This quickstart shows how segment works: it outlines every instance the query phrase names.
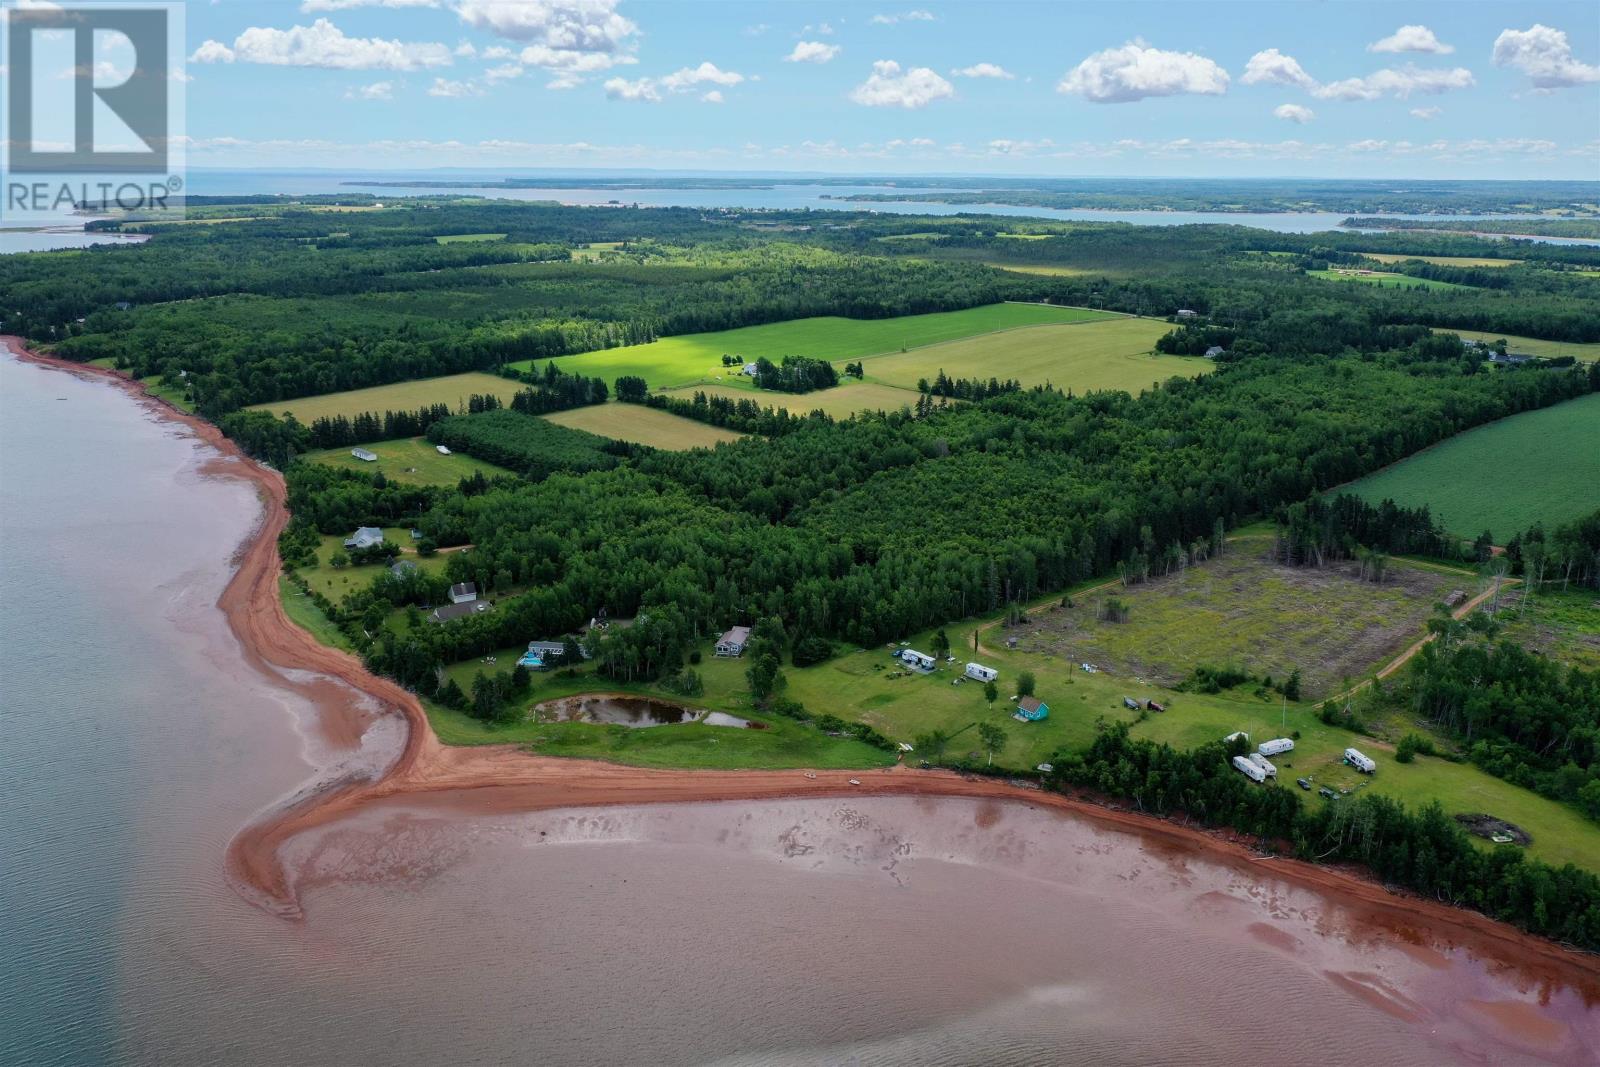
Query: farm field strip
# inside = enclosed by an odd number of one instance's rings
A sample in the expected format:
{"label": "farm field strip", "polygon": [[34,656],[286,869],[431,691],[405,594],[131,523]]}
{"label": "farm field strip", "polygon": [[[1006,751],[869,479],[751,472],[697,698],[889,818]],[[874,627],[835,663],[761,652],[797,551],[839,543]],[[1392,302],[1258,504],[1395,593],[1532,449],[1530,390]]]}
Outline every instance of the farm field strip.
{"label": "farm field strip", "polygon": [[308,453],[303,458],[309,461],[371,474],[380,470],[390,482],[414,485],[452,485],[480,470],[486,478],[515,473],[490,463],[458,452],[448,455],[441,455],[432,443],[420,436],[367,443],[359,446],[379,456],[376,462],[363,461],[354,456],[350,448],[337,448]]}
{"label": "farm field strip", "polygon": [[1512,266],[1524,261],[1521,260],[1500,258],[1440,255],[1417,255],[1409,254],[1364,252],[1359,254],[1368,259],[1387,264],[1403,262],[1415,260],[1437,265],[1468,267],[1499,267]]}
{"label": "farm field strip", "polygon": [[[1122,317],[1094,310],[1019,303],[1002,303],[956,311],[878,319],[851,319],[833,316],[802,319],[713,332],[665,337],[653,342],[554,358],[555,364],[564,371],[602,377],[609,381],[624,374],[643,377],[652,388],[665,389],[737,375],[739,369],[722,366],[723,354],[736,355],[748,362],[764,357],[776,362],[786,355],[803,355],[836,362],[1027,326],[1092,322]],[[512,364],[523,369],[549,362],[543,359]]]}
{"label": "farm field strip", "polygon": [[1342,488],[1375,504],[1387,498],[1409,508],[1426,504],[1445,529],[1464,538],[1489,530],[1501,543],[1539,521],[1551,528],[1600,506],[1600,394],[1593,394],[1542,409],[1523,413],[1467,431]]}
{"label": "farm field strip", "polygon": [[1505,334],[1441,327],[1433,327],[1435,333],[1455,333],[1464,339],[1472,339],[1490,343],[1502,339],[1506,340],[1510,352],[1526,354],[1542,358],[1556,358],[1568,356],[1587,362],[1600,361],[1600,342],[1575,342],[1555,341]]}
{"label": "farm field strip", "polygon": [[670,450],[713,447],[717,444],[738,440],[743,435],[663,411],[647,408],[642,405],[611,402],[562,411],[542,416],[552,423],[614,439]]}
{"label": "farm field strip", "polygon": [[1410,288],[1422,288],[1432,290],[1469,290],[1474,287],[1454,283],[1415,277],[1399,273],[1376,271],[1330,270],[1309,270],[1305,272],[1307,276],[1333,281],[1388,285]]}
{"label": "farm field strip", "polygon": [[848,381],[840,386],[803,394],[793,394],[716,384],[686,387],[664,391],[667,395],[687,399],[698,393],[738,400],[749,399],[764,407],[771,407],[801,416],[818,409],[835,418],[847,418],[863,410],[892,412],[916,404],[920,396],[917,391],[867,381],[861,382]]}
{"label": "farm field strip", "polygon": [[492,394],[507,403],[525,384],[482,372],[469,372],[460,374],[401,382],[342,392],[253,405],[250,410],[265,410],[279,416],[291,413],[304,425],[315,419],[343,415],[349,417],[365,412],[382,412],[388,410],[412,410],[439,403],[464,409],[467,398],[473,394]]}

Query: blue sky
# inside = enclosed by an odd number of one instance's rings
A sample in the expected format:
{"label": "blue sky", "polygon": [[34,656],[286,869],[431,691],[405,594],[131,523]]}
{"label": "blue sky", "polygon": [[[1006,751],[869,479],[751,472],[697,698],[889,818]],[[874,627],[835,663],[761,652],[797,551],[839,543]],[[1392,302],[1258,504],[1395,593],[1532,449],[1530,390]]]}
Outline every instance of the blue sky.
{"label": "blue sky", "polygon": [[896,4],[630,2],[626,0],[310,0],[302,2],[223,2],[187,6],[190,166],[585,167],[910,173],[1395,176],[1600,178],[1600,3],[1018,3]]}

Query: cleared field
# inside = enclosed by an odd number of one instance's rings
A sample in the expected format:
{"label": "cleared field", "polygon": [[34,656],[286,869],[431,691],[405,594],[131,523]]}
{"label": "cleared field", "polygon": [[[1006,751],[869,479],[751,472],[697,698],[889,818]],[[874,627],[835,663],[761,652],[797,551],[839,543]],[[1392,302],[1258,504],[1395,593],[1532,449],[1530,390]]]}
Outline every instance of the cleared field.
{"label": "cleared field", "polygon": [[507,237],[507,233],[480,233],[476,234],[442,235],[435,237],[436,242],[440,244],[463,243],[476,243],[502,241]]}
{"label": "cleared field", "polygon": [[1113,389],[1134,392],[1173,376],[1190,376],[1211,371],[1215,364],[1202,358],[1151,355],[1155,340],[1172,329],[1169,323],[1146,319],[1118,318],[1063,327],[1043,326],[1008,331],[1002,334],[968,339],[868,359],[863,364],[868,381],[914,389],[921,378],[933,379],[941,369],[953,377],[1014,378],[1026,386],[1048,383],[1080,392]]}
{"label": "cleared field", "polygon": [[[1414,642],[1437,603],[1455,588],[1476,593],[1475,576],[1395,564],[1382,585],[1361,581],[1354,564],[1304,569],[1279,565],[1267,558],[1265,542],[1231,543],[1229,553],[1177,574],[1087,597],[1012,632],[1019,650],[1095,664],[1118,675],[1133,675],[1168,687],[1178,684],[1198,665],[1234,665],[1281,680],[1299,668],[1305,696],[1316,700],[1339,690],[1342,677],[1359,680]],[[1131,610],[1126,623],[1098,621],[1097,607],[1106,596],[1118,596]]]}
{"label": "cleared field", "polygon": [[307,424],[317,418],[394,410],[413,410],[436,403],[444,403],[465,410],[466,399],[473,394],[494,394],[507,403],[524,384],[486,373],[470,372],[461,374],[418,380],[318,396],[254,405],[251,410],[266,410],[280,416],[291,413],[302,423]]}
{"label": "cleared field", "polygon": [[1368,253],[1358,253],[1368,259],[1388,264],[1415,260],[1437,265],[1468,267],[1502,267],[1514,265],[1523,261],[1500,258],[1429,255],[1417,255],[1390,253]]}
{"label": "cleared field", "polygon": [[611,438],[669,450],[686,450],[739,440],[740,434],[669,413],[634,404],[625,405],[613,402],[558,412],[544,417],[553,423]]}
{"label": "cleared field", "polygon": [[[834,317],[817,317],[729,330],[669,337],[647,343],[557,358],[554,362],[564,371],[602,377],[609,381],[621,375],[640,375],[654,388],[668,388],[721,378],[730,372],[720,363],[724,354],[737,355],[748,362],[764,357],[777,361],[786,355],[803,355],[835,361],[909,349],[955,339],[1026,326],[1096,321],[1117,317],[1101,311],[1031,304],[1004,303],[952,312],[863,320]],[[526,369],[533,361],[513,365]]]}
{"label": "cleared field", "polygon": [[1459,435],[1343,488],[1375,504],[1386,498],[1411,508],[1426,504],[1446,529],[1462,537],[1474,537],[1487,528],[1501,542],[1539,521],[1551,527],[1600,507],[1600,394],[1593,394],[1540,410],[1519,414]]}
{"label": "cleared field", "polygon": [[846,418],[863,410],[892,412],[917,403],[920,394],[912,390],[865,381],[848,383],[834,388],[803,394],[794,394],[718,385],[695,386],[665,391],[670,395],[687,398],[698,392],[737,400],[750,399],[761,405],[802,415],[819,409],[836,418]]}
{"label": "cleared field", "polygon": [[1094,273],[1105,273],[1086,268],[1066,266],[1055,264],[1037,264],[1006,262],[993,260],[984,260],[984,265],[1007,271],[1030,274],[1050,276],[1076,276]]}
{"label": "cleared field", "polygon": [[1524,601],[1520,591],[1508,601],[1513,607],[1503,606],[1497,616],[1508,639],[1563,663],[1588,671],[1600,671],[1600,601],[1592,591],[1560,591],[1559,582],[1539,590]]}
{"label": "cleared field", "polygon": [[376,462],[365,462],[354,457],[348,447],[308,453],[303,458],[308,461],[370,473],[380,470],[390,482],[417,485],[453,485],[477,471],[482,471],[485,477],[515,474],[493,464],[459,453],[446,456],[438,453],[435,446],[422,437],[387,440],[361,446],[379,456]]}
{"label": "cleared field", "polygon": [[1436,326],[1435,332],[1454,332],[1464,339],[1473,339],[1488,342],[1504,339],[1508,346],[1508,351],[1536,356],[1542,358],[1557,358],[1569,355],[1581,361],[1592,362],[1600,359],[1600,342],[1590,343],[1553,341],[1506,334],[1500,334]]}
{"label": "cleared field", "polygon": [[1395,286],[1406,288],[1421,288],[1433,290],[1454,290],[1471,289],[1472,287],[1453,283],[1422,278],[1418,278],[1396,273],[1376,271],[1358,273],[1346,270],[1307,270],[1307,276],[1336,281]]}

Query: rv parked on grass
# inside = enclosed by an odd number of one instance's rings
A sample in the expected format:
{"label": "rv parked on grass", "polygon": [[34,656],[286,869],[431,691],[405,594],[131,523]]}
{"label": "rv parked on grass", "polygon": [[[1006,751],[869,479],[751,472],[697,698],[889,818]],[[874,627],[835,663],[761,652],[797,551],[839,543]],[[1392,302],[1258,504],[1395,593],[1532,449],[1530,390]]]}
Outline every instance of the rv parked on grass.
{"label": "rv parked on grass", "polygon": [[1257,751],[1264,756],[1271,756],[1294,750],[1295,742],[1289,738],[1278,738],[1262,742]]}
{"label": "rv parked on grass", "polygon": [[1265,783],[1267,773],[1254,763],[1242,756],[1235,756],[1232,760],[1232,765],[1256,783]]}
{"label": "rv parked on grass", "polygon": [[899,653],[899,658],[906,666],[923,671],[932,671],[937,664],[933,657],[912,649],[906,648]]}
{"label": "rv parked on grass", "polygon": [[1344,762],[1363,773],[1370,774],[1374,773],[1376,768],[1375,761],[1353,748],[1347,748],[1344,752]]}
{"label": "rv parked on grass", "polygon": [[996,680],[999,673],[997,669],[974,662],[968,662],[965,668],[966,677],[983,682],[990,682]]}
{"label": "rv parked on grass", "polygon": [[1259,753],[1249,754],[1247,758],[1252,764],[1261,769],[1265,776],[1275,778],[1277,774],[1276,766]]}

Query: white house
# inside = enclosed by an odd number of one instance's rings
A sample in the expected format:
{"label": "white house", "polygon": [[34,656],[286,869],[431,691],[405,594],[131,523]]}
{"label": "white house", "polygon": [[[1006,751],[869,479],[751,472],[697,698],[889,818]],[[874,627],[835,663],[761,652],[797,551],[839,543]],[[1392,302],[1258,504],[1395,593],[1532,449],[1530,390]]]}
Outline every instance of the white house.
{"label": "white house", "polygon": [[965,668],[966,677],[983,682],[992,682],[998,677],[998,670],[975,662],[968,662]]}
{"label": "white house", "polygon": [[758,364],[753,362],[743,364],[742,370],[742,374],[751,377],[756,377],[758,373]]}
{"label": "white house", "polygon": [[475,583],[465,582],[452,585],[449,591],[450,601],[455,604],[469,603],[477,599],[478,595]]}
{"label": "white house", "polygon": [[378,457],[375,453],[367,449],[358,447],[351,450],[351,455],[358,460],[365,462],[373,462],[377,461]]}
{"label": "white house", "polygon": [[369,527],[362,527],[357,529],[352,536],[344,540],[343,544],[346,549],[361,550],[381,544],[385,538],[381,528]]}
{"label": "white house", "polygon": [[735,626],[721,635],[715,647],[715,655],[722,657],[741,657],[750,636],[750,628],[745,626]]}

